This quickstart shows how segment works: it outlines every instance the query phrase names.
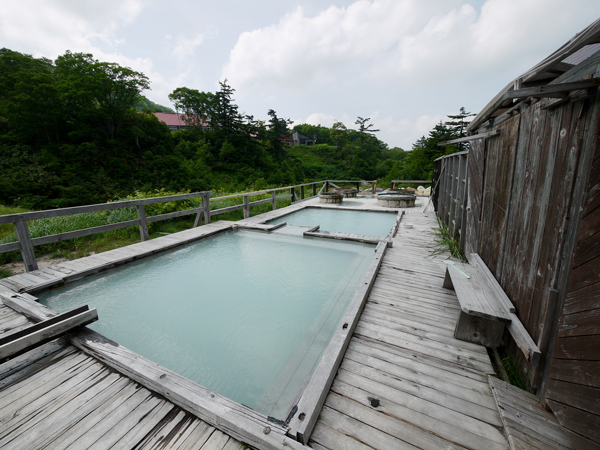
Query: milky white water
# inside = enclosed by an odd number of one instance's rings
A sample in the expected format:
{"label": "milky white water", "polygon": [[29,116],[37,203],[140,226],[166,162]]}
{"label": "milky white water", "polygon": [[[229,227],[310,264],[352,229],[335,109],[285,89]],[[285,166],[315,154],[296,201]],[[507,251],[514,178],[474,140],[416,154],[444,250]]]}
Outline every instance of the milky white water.
{"label": "milky white water", "polygon": [[100,319],[89,327],[122,345],[220,394],[265,414],[283,419],[307,378],[313,371],[374,255],[374,245],[238,230],[219,234],[175,250],[141,260],[39,295],[40,302],[59,313],[85,304],[98,309]]}
{"label": "milky white water", "polygon": [[386,237],[395,221],[397,214],[396,212],[391,213],[358,211],[323,208],[304,208],[300,210],[267,222],[270,224],[275,224],[285,222],[289,225],[314,227],[313,226],[320,225],[319,231],[340,232],[353,234]]}

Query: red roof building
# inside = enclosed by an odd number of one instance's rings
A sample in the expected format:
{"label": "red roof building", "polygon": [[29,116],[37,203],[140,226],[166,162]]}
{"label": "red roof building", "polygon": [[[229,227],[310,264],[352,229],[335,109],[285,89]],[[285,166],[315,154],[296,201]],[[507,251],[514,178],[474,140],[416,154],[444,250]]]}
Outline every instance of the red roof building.
{"label": "red roof building", "polygon": [[[164,123],[173,131],[181,130],[185,129],[189,126],[186,122],[186,114],[174,113],[155,112],[154,114],[160,121]],[[209,125],[204,119],[200,118],[200,124],[204,129],[208,129]]]}

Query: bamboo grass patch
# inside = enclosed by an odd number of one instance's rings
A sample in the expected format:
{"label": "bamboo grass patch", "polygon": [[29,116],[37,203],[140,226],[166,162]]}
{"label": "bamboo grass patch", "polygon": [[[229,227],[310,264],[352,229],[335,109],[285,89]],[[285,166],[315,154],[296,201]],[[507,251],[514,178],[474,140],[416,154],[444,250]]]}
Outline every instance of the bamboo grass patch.
{"label": "bamboo grass patch", "polygon": [[468,262],[461,249],[459,240],[455,238],[450,234],[447,226],[437,217],[436,218],[439,226],[437,228],[433,228],[435,235],[435,240],[430,250],[431,255],[440,255],[447,252],[462,262]]}

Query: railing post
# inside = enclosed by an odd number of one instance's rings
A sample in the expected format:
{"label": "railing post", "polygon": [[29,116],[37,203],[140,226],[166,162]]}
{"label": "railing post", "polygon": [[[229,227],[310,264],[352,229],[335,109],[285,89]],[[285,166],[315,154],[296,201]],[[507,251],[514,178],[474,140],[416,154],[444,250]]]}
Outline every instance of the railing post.
{"label": "railing post", "polygon": [[204,215],[205,225],[210,223],[211,221],[210,206],[210,195],[211,194],[207,193],[201,198],[203,198],[204,206]]}
{"label": "railing post", "polygon": [[23,220],[14,221],[14,227],[21,249],[21,253],[27,273],[38,269],[37,261],[35,255],[33,246],[28,228],[27,222]]}
{"label": "railing post", "polygon": [[302,186],[300,188],[300,196],[302,200],[305,198],[305,188],[306,187]]}
{"label": "railing post", "polygon": [[360,192],[360,181],[355,183],[357,184],[356,185],[357,193]]}
{"label": "railing post", "polygon": [[316,196],[317,194],[317,192],[316,183],[312,183],[312,196]]}
{"label": "railing post", "polygon": [[291,198],[291,203],[294,203],[296,200],[295,188],[293,187],[290,188]]}
{"label": "railing post", "polygon": [[324,192],[328,192],[329,190],[329,181],[326,181],[325,183],[325,187]]}
{"label": "railing post", "polygon": [[201,199],[201,203],[198,209],[194,223],[194,227],[199,227],[203,216],[204,218],[204,224],[210,223],[210,204],[209,195],[211,195],[207,193],[202,195]]}
{"label": "railing post", "polygon": [[243,213],[244,219],[246,219],[250,217],[249,202],[249,197],[248,195],[244,195],[243,198]]}
{"label": "railing post", "polygon": [[149,240],[149,235],[146,217],[144,205],[138,205],[136,208],[139,222],[139,226],[141,241],[145,241]]}
{"label": "railing post", "polygon": [[376,179],[373,183],[372,192],[373,195],[375,195],[377,191],[376,192],[377,181]]}
{"label": "railing post", "polygon": [[276,191],[272,191],[271,193],[272,197],[272,209],[275,210],[276,210],[277,206],[276,195]]}

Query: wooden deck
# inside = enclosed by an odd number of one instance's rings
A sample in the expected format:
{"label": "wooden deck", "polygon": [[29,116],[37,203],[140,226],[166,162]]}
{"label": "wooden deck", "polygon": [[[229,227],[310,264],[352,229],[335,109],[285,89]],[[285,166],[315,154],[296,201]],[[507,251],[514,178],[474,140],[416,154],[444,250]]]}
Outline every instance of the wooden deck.
{"label": "wooden deck", "polygon": [[574,448],[570,440],[554,415],[543,408],[538,398],[534,395],[515,387],[491,376],[489,380],[512,450],[570,450]]}
{"label": "wooden deck", "polygon": [[[430,256],[431,227],[437,226],[433,213],[425,215],[416,208],[408,210],[402,222],[414,223],[412,230],[401,226],[385,256],[364,310],[328,396],[309,443],[313,449],[508,449],[508,444],[487,377],[493,370],[485,348],[453,339],[453,333],[459,310],[455,293],[442,288],[445,265],[442,257]],[[0,448],[161,448],[228,449],[243,448],[239,441],[225,434],[65,341],[58,340],[0,366]],[[0,329],[5,332],[28,325],[26,318],[0,304]],[[27,284],[27,278],[22,276],[18,284]]]}
{"label": "wooden deck", "polygon": [[314,449],[505,449],[509,447],[502,429],[502,422],[488,383],[488,373],[494,373],[485,347],[456,340],[452,335],[460,311],[454,292],[442,288],[445,266],[443,258],[430,256],[433,235],[430,228],[437,226],[434,214],[423,215],[417,210],[408,210],[402,222],[415,224],[411,230],[401,226],[393,242],[393,248],[388,249],[363,313],[309,443]]}
{"label": "wooden deck", "polygon": [[[37,348],[0,366],[0,448],[5,449],[105,449],[210,449],[233,450],[245,448],[241,443],[195,417],[69,344],[62,338]],[[1,337],[31,324],[25,317],[2,304],[0,308]]]}

